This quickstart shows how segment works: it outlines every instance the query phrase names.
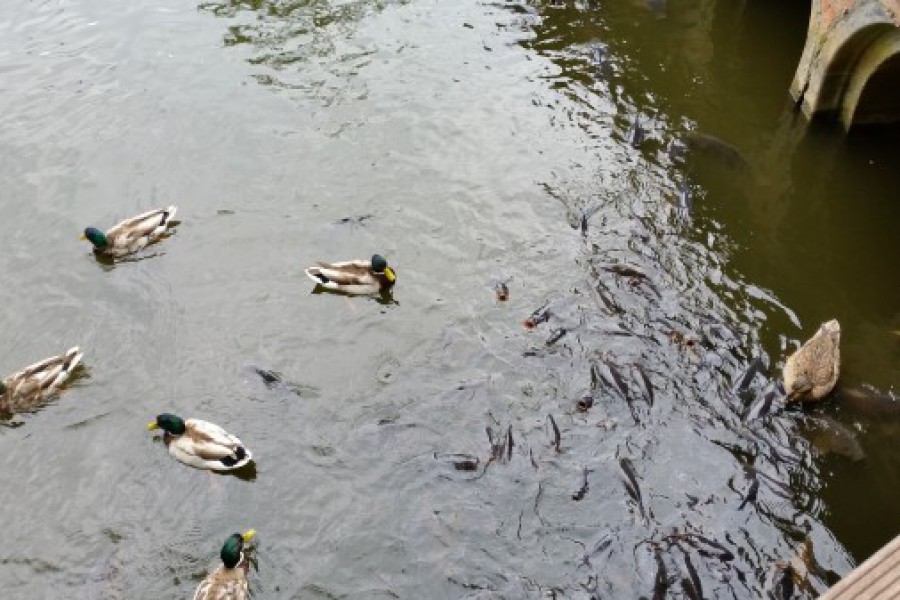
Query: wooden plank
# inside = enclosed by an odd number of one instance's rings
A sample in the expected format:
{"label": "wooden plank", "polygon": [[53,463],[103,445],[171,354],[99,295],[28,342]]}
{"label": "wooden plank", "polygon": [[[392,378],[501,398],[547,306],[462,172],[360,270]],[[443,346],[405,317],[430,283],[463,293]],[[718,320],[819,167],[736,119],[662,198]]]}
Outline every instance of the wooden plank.
{"label": "wooden plank", "polygon": [[818,600],[884,600],[900,598],[900,535],[860,565],[824,594]]}

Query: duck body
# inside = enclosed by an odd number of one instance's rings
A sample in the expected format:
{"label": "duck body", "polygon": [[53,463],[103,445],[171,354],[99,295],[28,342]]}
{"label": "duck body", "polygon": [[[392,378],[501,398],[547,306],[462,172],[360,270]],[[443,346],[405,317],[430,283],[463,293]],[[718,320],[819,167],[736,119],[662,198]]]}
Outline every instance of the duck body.
{"label": "duck body", "polygon": [[223,564],[209,575],[200,583],[193,596],[193,600],[246,600],[250,597],[249,592],[249,583],[247,577],[247,570],[245,565],[239,565],[234,568],[226,568]]}
{"label": "duck body", "polygon": [[119,258],[137,252],[147,246],[160,240],[165,234],[172,221],[177,210],[176,206],[170,206],[162,209],[152,210],[119,223],[104,233],[92,227],[85,230],[83,238],[92,241],[95,254]]}
{"label": "duck body", "polygon": [[381,293],[390,289],[396,281],[396,275],[384,258],[375,254],[370,261],[356,260],[334,263],[317,261],[315,266],[307,268],[305,272],[318,285],[329,290],[342,292],[353,295],[364,295]]}
{"label": "duck body", "polygon": [[798,350],[787,359],[783,371],[784,386],[788,396],[788,400],[811,401],[822,399],[833,390],[839,377],[840,367],[840,337],[841,329],[838,321],[833,319],[821,325],[815,335],[811,338]]}
{"label": "duck body", "polygon": [[241,440],[218,425],[199,419],[190,419],[184,420],[174,415],[164,414],[157,417],[157,421],[148,425],[148,429],[161,429],[165,431],[164,442],[170,454],[179,462],[200,469],[219,471],[229,471],[239,469],[252,461],[252,454],[243,444]]}
{"label": "duck body", "polygon": [[0,414],[7,414],[31,410],[35,408],[45,399],[54,393],[66,381],[80,361],[83,355],[78,347],[73,347],[63,355],[51,357],[34,364],[18,372],[12,374],[0,381]]}
{"label": "duck body", "polygon": [[248,566],[243,550],[245,543],[250,541],[255,535],[255,531],[251,529],[242,534],[238,533],[233,534],[225,541],[220,554],[223,564],[205,578],[199,585],[194,593],[193,600],[246,600],[250,598],[249,585],[247,576]]}

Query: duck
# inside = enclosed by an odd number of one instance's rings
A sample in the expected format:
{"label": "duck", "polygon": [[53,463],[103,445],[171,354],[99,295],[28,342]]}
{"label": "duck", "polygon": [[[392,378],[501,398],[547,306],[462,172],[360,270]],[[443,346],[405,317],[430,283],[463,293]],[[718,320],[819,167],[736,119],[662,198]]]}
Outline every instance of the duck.
{"label": "duck", "polygon": [[787,359],[783,368],[782,374],[788,401],[799,401],[803,402],[819,400],[831,393],[837,382],[840,372],[840,348],[841,326],[835,318],[820,326],[815,335]]}
{"label": "duck", "polygon": [[34,409],[45,399],[57,391],[60,386],[67,380],[84,355],[77,346],[71,348],[64,354],[45,359],[8,376],[0,381],[0,414],[10,414]]}
{"label": "duck", "polygon": [[250,541],[255,535],[255,531],[251,529],[243,533],[235,533],[228,537],[221,549],[220,556],[223,564],[203,579],[194,593],[193,600],[246,600],[250,598],[247,573],[248,567],[243,550],[244,544]]}
{"label": "duck", "polygon": [[95,227],[87,227],[80,238],[90,241],[96,254],[115,258],[119,258],[139,251],[147,246],[160,240],[165,234],[177,210],[177,206],[170,206],[165,208],[149,211],[129,219],[124,220],[105,232]]}
{"label": "duck", "polygon": [[353,295],[363,295],[380,293],[388,290],[396,283],[396,274],[383,256],[375,253],[369,261],[361,260],[354,260],[336,263],[316,262],[317,266],[308,267],[305,272],[317,285],[329,290],[342,292]]}
{"label": "duck", "polygon": [[216,471],[232,471],[245,466],[252,460],[252,454],[243,444],[241,440],[218,425],[203,420],[190,418],[186,420],[174,414],[164,413],[157,416],[155,420],[147,425],[148,430],[164,430],[164,441],[170,454],[178,461],[195,468]]}

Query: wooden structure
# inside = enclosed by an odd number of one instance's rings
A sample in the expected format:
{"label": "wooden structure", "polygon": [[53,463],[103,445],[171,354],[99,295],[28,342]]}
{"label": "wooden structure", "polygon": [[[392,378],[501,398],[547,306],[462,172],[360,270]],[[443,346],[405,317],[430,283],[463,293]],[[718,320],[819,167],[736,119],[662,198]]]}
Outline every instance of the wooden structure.
{"label": "wooden structure", "polygon": [[891,542],[882,548],[878,552],[861,564],[818,599],[821,600],[884,600],[900,598],[900,535]]}

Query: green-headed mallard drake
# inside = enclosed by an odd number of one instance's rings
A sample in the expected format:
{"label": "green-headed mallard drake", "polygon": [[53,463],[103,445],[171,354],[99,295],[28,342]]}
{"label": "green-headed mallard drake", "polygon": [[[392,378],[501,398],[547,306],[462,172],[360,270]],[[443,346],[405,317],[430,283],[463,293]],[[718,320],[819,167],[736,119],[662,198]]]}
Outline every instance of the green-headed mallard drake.
{"label": "green-headed mallard drake", "polygon": [[252,454],[237,437],[229,433],[219,426],[209,422],[197,419],[184,419],[172,414],[165,413],[157,416],[156,420],[147,425],[148,430],[162,429],[165,433],[164,440],[170,454],[182,463],[197,468],[218,471],[228,471],[238,469],[248,464],[252,459]]}
{"label": "green-headed mallard drake", "polygon": [[391,288],[396,281],[396,275],[392,268],[388,266],[386,259],[380,255],[374,254],[370,261],[355,260],[330,264],[325,262],[317,261],[317,266],[306,268],[306,274],[319,285],[326,289],[357,295],[373,294],[385,291]]}
{"label": "green-headed mallard drake", "polygon": [[7,414],[31,410],[35,408],[46,398],[55,392],[60,385],[66,380],[82,358],[83,354],[78,347],[73,347],[62,355],[48,358],[0,380],[0,414]]}
{"label": "green-headed mallard drake", "polygon": [[249,585],[247,576],[248,566],[244,556],[243,549],[244,543],[248,542],[255,536],[255,531],[251,529],[242,534],[238,533],[232,534],[225,542],[221,549],[220,556],[223,564],[205,578],[199,585],[194,593],[193,600],[246,600],[250,597],[249,592]]}
{"label": "green-headed mallard drake", "polygon": [[121,222],[105,232],[93,227],[85,228],[82,238],[88,240],[93,244],[95,253],[117,258],[139,251],[148,245],[160,240],[166,232],[177,210],[174,205],[163,209],[153,210]]}

